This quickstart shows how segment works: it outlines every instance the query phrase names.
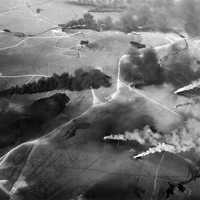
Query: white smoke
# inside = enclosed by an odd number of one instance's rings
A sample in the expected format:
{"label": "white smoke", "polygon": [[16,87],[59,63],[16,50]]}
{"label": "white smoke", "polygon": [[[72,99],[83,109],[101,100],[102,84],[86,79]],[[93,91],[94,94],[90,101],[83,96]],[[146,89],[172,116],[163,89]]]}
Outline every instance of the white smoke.
{"label": "white smoke", "polygon": [[133,158],[135,158],[135,159],[147,156],[151,154],[155,154],[157,152],[168,152],[175,153],[175,151],[176,151],[174,146],[163,143],[159,143],[156,147],[150,148],[146,151],[141,153],[134,156]]}
{"label": "white smoke", "polygon": [[108,136],[104,137],[104,140],[115,140],[127,142],[130,141],[135,141],[142,145],[146,147],[150,147],[148,150],[135,156],[135,158],[140,157],[146,156],[150,154],[153,154],[157,152],[161,152],[164,151],[177,154],[178,153],[189,151],[193,149],[197,152],[200,152],[200,140],[199,135],[200,137],[199,128],[199,122],[194,119],[189,119],[191,120],[188,120],[185,126],[173,130],[172,132],[166,133],[153,132],[149,126],[145,126],[143,130],[139,130],[137,129],[132,132],[126,132],[123,134],[112,134]]}

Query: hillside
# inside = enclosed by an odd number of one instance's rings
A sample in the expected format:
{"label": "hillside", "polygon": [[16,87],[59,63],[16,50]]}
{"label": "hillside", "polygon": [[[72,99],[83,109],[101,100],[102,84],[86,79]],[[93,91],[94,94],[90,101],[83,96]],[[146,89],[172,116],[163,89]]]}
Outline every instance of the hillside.
{"label": "hillside", "polygon": [[[182,13],[182,7],[177,3],[168,5],[166,1],[149,0],[144,2],[136,1],[100,0],[50,0],[1,0],[0,5],[0,156],[0,183],[0,200],[10,199],[17,200],[91,200],[169,200],[200,199],[200,194],[198,190],[200,173],[199,139],[200,117],[199,90],[200,67],[198,25],[191,23],[193,36],[183,25],[198,19],[190,13],[197,13],[196,9],[198,4],[187,4],[189,9],[185,16],[179,17],[177,13]],[[92,26],[84,28],[87,21],[89,25],[103,24],[104,28],[96,30]],[[87,13],[93,9],[92,16]],[[174,14],[176,8],[181,10]],[[73,26],[67,28],[68,23]],[[171,8],[170,12],[165,11]]]}

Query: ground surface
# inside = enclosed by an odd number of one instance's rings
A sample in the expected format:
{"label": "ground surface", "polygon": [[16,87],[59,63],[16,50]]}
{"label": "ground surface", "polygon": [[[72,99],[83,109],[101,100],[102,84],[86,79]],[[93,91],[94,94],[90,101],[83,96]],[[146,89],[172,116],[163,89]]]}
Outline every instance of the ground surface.
{"label": "ground surface", "polygon": [[[165,191],[169,181],[185,180],[191,175],[186,162],[170,153],[164,154],[160,153],[150,156],[146,159],[137,161],[133,159],[130,150],[134,149],[136,154],[144,149],[134,144],[113,144],[102,142],[103,137],[111,130],[116,133],[127,131],[133,131],[136,127],[136,122],[141,120],[139,113],[146,113],[146,106],[149,113],[155,113],[154,118],[158,124],[165,119],[170,119],[168,126],[180,120],[182,114],[175,109],[176,103],[185,102],[185,98],[179,98],[160,92],[163,88],[156,88],[156,93],[148,88],[141,92],[146,98],[136,91],[132,91],[124,86],[111,101],[101,105],[93,105],[94,98],[90,90],[79,92],[62,91],[70,97],[71,101],[62,113],[44,126],[44,132],[48,133],[53,130],[47,137],[23,144],[12,150],[4,157],[0,164],[0,179],[7,182],[1,185],[12,194],[14,199],[60,199],[75,199],[82,195],[89,199],[159,199],[165,199]],[[128,49],[130,40],[139,40],[150,46],[157,46],[169,43],[169,38],[178,37],[173,34],[149,33],[141,33],[140,38],[134,34],[126,34],[112,31],[104,32],[96,32],[88,30],[74,31],[73,33],[53,32],[49,31],[32,38],[19,38],[4,32],[0,32],[0,71],[3,76],[12,76],[30,74],[38,74],[49,75],[66,72],[73,74],[77,68],[99,68],[105,73],[112,77],[112,87],[107,89],[101,88],[95,91],[97,98],[104,103],[116,91],[117,85],[118,63],[119,59]],[[45,31],[60,24],[82,16],[89,8],[71,5],[62,0],[49,1],[41,0],[28,1],[18,0],[2,0],[0,4],[0,21],[1,29],[7,28],[16,31],[34,34]],[[12,97],[8,101],[17,105],[26,105],[41,97],[51,96],[52,92],[32,95],[17,95]],[[0,90],[17,84],[21,85],[29,81],[38,79],[34,76],[30,79],[30,77],[0,77]],[[92,124],[88,128],[81,130],[73,137],[67,138],[68,133],[71,129],[73,122],[68,123],[69,120],[85,112],[78,120]],[[199,193],[197,189],[200,181],[190,183],[188,187],[192,190],[191,195],[178,193],[170,199],[199,199]],[[80,52],[80,57],[77,56],[77,46],[81,40],[88,40],[97,44],[97,48],[93,49],[83,48]],[[198,41],[191,41],[193,55],[198,56]],[[182,155],[193,160],[198,160],[199,156],[195,154],[186,153]],[[40,15],[35,12],[38,7],[42,9]],[[95,17],[103,17],[100,13]],[[106,124],[112,120],[111,126]],[[65,132],[67,137],[62,137]],[[171,92],[171,88],[166,88]],[[163,127],[159,127],[161,132]]]}

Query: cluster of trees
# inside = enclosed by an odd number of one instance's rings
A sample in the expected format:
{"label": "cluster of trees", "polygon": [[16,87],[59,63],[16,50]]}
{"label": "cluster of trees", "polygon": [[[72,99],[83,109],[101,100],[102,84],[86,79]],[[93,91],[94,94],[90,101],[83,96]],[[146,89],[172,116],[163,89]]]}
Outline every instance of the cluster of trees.
{"label": "cluster of trees", "polygon": [[140,31],[160,31],[164,32],[181,31],[185,31],[189,34],[193,36],[199,35],[200,29],[200,14],[199,16],[200,8],[200,0],[182,0],[178,1],[172,0],[152,0],[148,1],[134,0],[129,2],[130,5],[126,12],[120,17],[120,19],[114,22],[111,17],[107,17],[103,19],[99,20],[95,20],[93,16],[89,13],[86,14],[81,18],[77,20],[73,20],[68,23],[63,25],[64,28],[68,28],[80,25],[86,25],[82,28],[86,28],[99,31],[102,27],[105,30],[117,30],[125,32]]}
{"label": "cluster of trees", "polygon": [[91,13],[87,13],[83,15],[83,17],[76,20],[72,20],[65,24],[60,24],[61,27],[64,32],[66,29],[70,29],[72,28],[76,29],[77,28],[90,29],[94,30],[99,31],[99,27],[96,20],[94,19],[93,15],[89,14]]}
{"label": "cluster of trees", "polygon": [[111,85],[111,77],[105,74],[99,70],[97,69],[92,69],[88,71],[85,71],[81,69],[79,69],[75,71],[75,75],[74,76],[70,75],[67,73],[62,73],[61,75],[55,74],[54,73],[52,77],[46,78],[42,78],[37,81],[31,82],[27,84],[25,84],[21,86],[15,86],[5,90],[0,91],[0,96],[7,96],[15,94],[28,94],[44,92],[55,90],[63,89],[67,89],[73,91],[78,91],[85,90],[91,88],[92,88],[96,89],[102,87],[100,86],[106,87],[110,87]]}

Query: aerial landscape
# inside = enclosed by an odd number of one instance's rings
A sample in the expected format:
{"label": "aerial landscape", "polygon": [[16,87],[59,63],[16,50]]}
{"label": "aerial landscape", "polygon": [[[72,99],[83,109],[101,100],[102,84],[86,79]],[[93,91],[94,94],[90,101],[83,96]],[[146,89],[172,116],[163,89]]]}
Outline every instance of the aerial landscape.
{"label": "aerial landscape", "polygon": [[200,138],[200,0],[0,0],[0,200],[200,200]]}

